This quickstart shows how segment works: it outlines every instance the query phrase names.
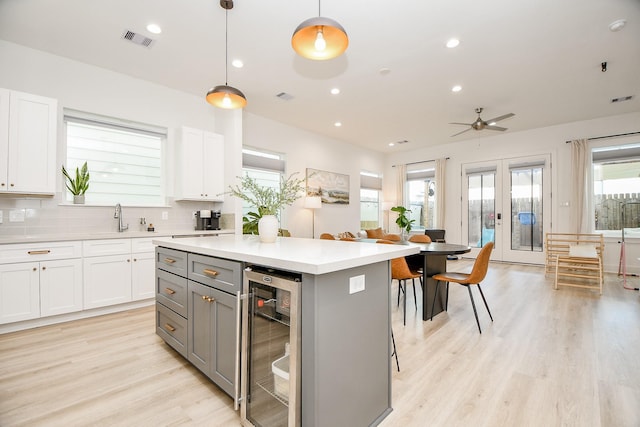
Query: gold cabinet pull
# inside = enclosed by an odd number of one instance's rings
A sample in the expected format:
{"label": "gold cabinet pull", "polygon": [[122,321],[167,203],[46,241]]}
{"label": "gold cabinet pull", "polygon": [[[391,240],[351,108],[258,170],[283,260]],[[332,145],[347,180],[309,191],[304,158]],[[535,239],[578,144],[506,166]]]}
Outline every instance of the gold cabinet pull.
{"label": "gold cabinet pull", "polygon": [[176,260],[169,258],[165,258],[164,261],[165,263],[172,264],[176,262]]}
{"label": "gold cabinet pull", "polygon": [[165,288],[166,293],[170,294],[171,295],[175,294],[176,292],[176,291],[170,288]]}
{"label": "gold cabinet pull", "polygon": [[203,301],[207,301],[207,297],[208,298],[206,295],[202,295],[201,297]]}
{"label": "gold cabinet pull", "polygon": [[207,302],[211,303],[215,301],[215,298],[210,297],[205,295],[202,295],[201,297],[203,301],[207,301]]}
{"label": "gold cabinet pull", "polygon": [[203,272],[205,275],[214,276],[214,277],[218,275],[219,273],[217,271],[209,269],[204,269]]}
{"label": "gold cabinet pull", "polygon": [[30,255],[50,254],[50,250],[34,250],[26,252]]}
{"label": "gold cabinet pull", "polygon": [[164,325],[164,328],[169,331],[172,332],[173,332],[177,329],[171,325],[167,323],[167,324]]}
{"label": "gold cabinet pull", "polygon": [[46,270],[46,266],[43,266],[42,269],[43,271]]}

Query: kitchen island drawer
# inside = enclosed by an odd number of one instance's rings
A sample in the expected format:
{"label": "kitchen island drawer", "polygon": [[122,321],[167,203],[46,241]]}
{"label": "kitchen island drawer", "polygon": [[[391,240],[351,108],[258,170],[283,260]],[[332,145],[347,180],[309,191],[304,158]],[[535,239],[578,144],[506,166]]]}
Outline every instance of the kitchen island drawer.
{"label": "kitchen island drawer", "polygon": [[172,347],[185,358],[187,357],[187,320],[156,301],[156,332],[166,343]]}
{"label": "kitchen island drawer", "polygon": [[183,277],[187,278],[187,253],[180,251],[157,246],[156,251],[156,264],[158,268]]}
{"label": "kitchen island drawer", "polygon": [[179,276],[157,269],[156,272],[156,300],[185,318],[187,315],[187,279],[183,277]]}
{"label": "kitchen island drawer", "polygon": [[233,261],[189,253],[188,258],[188,279],[204,284],[229,293],[235,294],[240,291],[242,278],[241,267],[241,263],[237,261]]}

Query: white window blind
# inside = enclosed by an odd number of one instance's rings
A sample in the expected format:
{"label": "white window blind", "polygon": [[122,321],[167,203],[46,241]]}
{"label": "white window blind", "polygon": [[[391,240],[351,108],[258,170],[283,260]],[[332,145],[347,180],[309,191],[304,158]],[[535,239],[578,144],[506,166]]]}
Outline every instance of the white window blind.
{"label": "white window blind", "polygon": [[[162,148],[163,142],[166,138],[166,129],[91,115],[84,113],[73,113],[65,112],[67,151],[66,167],[70,174],[75,173],[75,168],[80,167],[87,162],[90,175],[89,188],[85,196],[85,203],[90,204],[113,204],[118,203],[131,206],[157,206],[165,204],[161,181]],[[68,192],[67,197],[70,201],[72,197]]]}

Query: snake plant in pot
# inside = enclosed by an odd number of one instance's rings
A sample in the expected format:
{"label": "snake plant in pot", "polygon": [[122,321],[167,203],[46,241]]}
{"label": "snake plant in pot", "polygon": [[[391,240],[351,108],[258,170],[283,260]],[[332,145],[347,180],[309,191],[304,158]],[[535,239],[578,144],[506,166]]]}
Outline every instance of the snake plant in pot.
{"label": "snake plant in pot", "polygon": [[71,177],[63,165],[62,166],[62,171],[63,175],[66,179],[66,188],[74,195],[74,204],[84,204],[84,197],[85,193],[89,187],[89,183],[90,175],[88,169],[87,162],[85,162],[81,168],[76,168],[75,174],[75,178]]}

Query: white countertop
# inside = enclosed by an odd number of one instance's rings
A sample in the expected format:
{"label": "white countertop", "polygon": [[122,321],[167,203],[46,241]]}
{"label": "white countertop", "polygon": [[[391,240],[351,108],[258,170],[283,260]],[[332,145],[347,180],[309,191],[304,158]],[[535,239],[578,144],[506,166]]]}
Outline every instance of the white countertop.
{"label": "white countertop", "polygon": [[4,236],[0,238],[0,244],[15,244],[45,242],[62,241],[66,241],[104,239],[143,238],[152,238],[170,236],[186,236],[191,235],[196,236],[205,235],[234,234],[234,229],[216,230],[188,230],[182,229],[180,230],[162,230],[151,232],[140,231],[110,232],[88,232],[55,234],[29,235]]}
{"label": "white countertop", "polygon": [[258,236],[248,235],[221,235],[209,237],[172,239],[173,238],[160,238],[152,240],[155,245],[173,249],[240,261],[293,271],[318,275],[419,253],[420,249],[418,245],[404,244],[390,245],[304,238],[278,237],[275,243],[261,243]]}

